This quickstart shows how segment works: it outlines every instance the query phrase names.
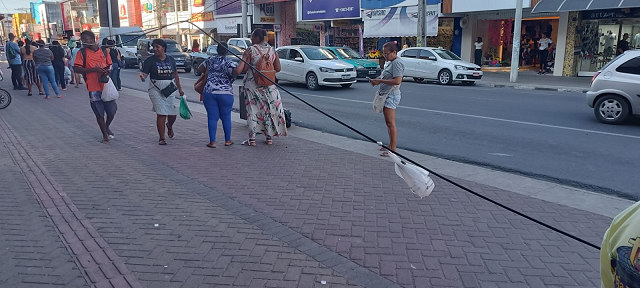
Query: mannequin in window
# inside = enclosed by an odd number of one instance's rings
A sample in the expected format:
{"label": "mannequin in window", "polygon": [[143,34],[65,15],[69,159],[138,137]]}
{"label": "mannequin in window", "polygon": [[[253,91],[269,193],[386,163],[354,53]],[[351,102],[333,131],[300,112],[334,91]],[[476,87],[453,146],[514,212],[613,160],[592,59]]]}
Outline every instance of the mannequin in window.
{"label": "mannequin in window", "polygon": [[617,38],[617,35],[615,34],[610,30],[608,30],[606,34],[602,36],[602,40],[601,45],[605,47],[603,51],[605,56],[608,57],[614,56],[613,55],[615,51],[614,48],[614,44]]}
{"label": "mannequin in window", "polygon": [[634,37],[633,46],[637,48],[640,48],[640,33],[637,33]]}

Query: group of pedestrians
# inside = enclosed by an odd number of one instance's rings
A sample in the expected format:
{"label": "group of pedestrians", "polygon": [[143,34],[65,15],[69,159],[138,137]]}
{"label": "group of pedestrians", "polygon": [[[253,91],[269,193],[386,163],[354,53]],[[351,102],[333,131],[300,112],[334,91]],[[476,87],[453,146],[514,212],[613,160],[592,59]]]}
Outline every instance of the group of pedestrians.
{"label": "group of pedestrians", "polygon": [[[208,120],[209,141],[206,146],[212,148],[216,148],[216,137],[218,121],[222,121],[225,138],[224,146],[230,146],[234,144],[231,138],[231,112],[234,101],[232,85],[238,75],[245,73],[243,85],[249,130],[248,138],[241,144],[247,146],[257,146],[256,138],[259,133],[264,135],[266,145],[272,145],[274,137],[287,136],[287,130],[284,109],[280,93],[276,86],[261,79],[262,75],[255,73],[255,69],[265,75],[274,75],[281,70],[280,60],[274,48],[266,42],[267,31],[259,28],[254,31],[251,38],[253,45],[246,50],[242,56],[243,62],[237,63],[227,58],[228,46],[224,43],[220,43],[217,48],[217,54],[206,59],[198,68],[203,75],[195,84],[204,83],[201,98],[206,109]],[[149,83],[148,92],[156,117],[156,125],[159,145],[167,145],[166,136],[172,139],[175,135],[174,125],[177,119],[176,97],[184,95],[174,58],[166,54],[167,44],[163,39],[154,39],[152,43],[154,55],[146,59],[142,64],[142,71],[139,75],[141,81]],[[107,143],[116,137],[110,127],[117,111],[116,101],[102,101],[102,93],[105,83],[100,79],[107,75],[113,75],[113,69],[119,59],[115,53],[102,51],[96,43],[94,34],[90,31],[85,31],[80,35],[83,46],[81,54],[74,50],[73,55],[74,71],[82,75],[87,86],[91,106],[103,136],[103,142]],[[373,86],[381,85],[377,93],[385,95],[384,114],[390,139],[389,148],[395,151],[397,144],[397,130],[395,124],[395,110],[399,104],[401,96],[399,88],[404,72],[404,65],[397,55],[398,49],[394,43],[386,43],[382,53],[387,60],[381,77],[370,81]],[[271,71],[266,71],[264,67],[270,67]],[[386,152],[380,156],[389,156]],[[108,41],[104,44],[111,46]]]}
{"label": "group of pedestrians", "polygon": [[[70,41],[69,45],[62,45],[57,41],[52,41],[48,48],[43,40],[33,41],[27,37],[23,43],[20,39],[16,42],[16,36],[10,32],[8,41],[5,48],[8,62],[12,71],[12,82],[15,90],[28,90],[28,96],[31,96],[33,92],[33,86],[35,83],[39,91],[39,95],[44,95],[46,100],[50,98],[50,85],[56,96],[61,99],[60,89],[66,90],[68,84],[74,84],[77,89],[82,82],[82,75],[74,71],[73,64],[75,61],[77,53],[81,48],[81,44],[74,41]],[[114,83],[119,90],[121,89],[120,74],[120,66],[118,66],[122,58],[119,51],[115,48],[115,42],[111,39],[103,49],[108,53],[115,63],[111,73]]]}

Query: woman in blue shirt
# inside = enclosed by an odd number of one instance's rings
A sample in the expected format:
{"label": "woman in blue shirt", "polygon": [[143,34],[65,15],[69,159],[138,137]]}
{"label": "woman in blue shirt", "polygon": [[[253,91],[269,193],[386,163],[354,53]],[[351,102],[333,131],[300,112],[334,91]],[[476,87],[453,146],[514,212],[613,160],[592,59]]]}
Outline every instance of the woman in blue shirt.
{"label": "woman in blue shirt", "polygon": [[208,118],[208,126],[210,141],[207,146],[211,148],[216,148],[216,136],[218,120],[222,120],[225,137],[225,146],[230,146],[234,144],[231,140],[231,112],[234,100],[232,83],[241,72],[238,68],[238,64],[232,61],[230,58],[226,57],[228,53],[228,46],[225,42],[217,46],[217,51],[218,55],[212,56],[203,62],[199,68],[200,72],[207,73],[207,82],[204,88],[203,97],[203,103],[206,109]]}

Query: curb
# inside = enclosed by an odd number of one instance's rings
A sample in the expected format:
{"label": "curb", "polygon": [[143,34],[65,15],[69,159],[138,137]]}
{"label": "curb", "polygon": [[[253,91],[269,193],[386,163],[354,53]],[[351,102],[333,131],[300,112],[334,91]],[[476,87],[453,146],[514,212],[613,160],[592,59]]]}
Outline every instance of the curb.
{"label": "curb", "polygon": [[542,87],[526,85],[508,84],[481,83],[476,83],[477,88],[478,87],[504,88],[512,88],[520,90],[532,90],[551,91],[564,92],[585,93],[591,89],[579,88],[565,88],[557,87],[559,88],[549,87]]}

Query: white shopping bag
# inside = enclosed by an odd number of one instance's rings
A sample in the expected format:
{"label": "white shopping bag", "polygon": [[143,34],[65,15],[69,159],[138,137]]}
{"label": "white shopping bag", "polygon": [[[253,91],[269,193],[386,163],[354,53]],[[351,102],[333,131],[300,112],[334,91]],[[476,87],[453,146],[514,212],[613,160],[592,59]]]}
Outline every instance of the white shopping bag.
{"label": "white shopping bag", "polygon": [[429,172],[423,169],[402,160],[398,156],[391,152],[388,154],[395,164],[395,170],[396,174],[406,182],[412,192],[422,198],[430,195],[434,189],[435,185],[433,181],[429,176]]}
{"label": "white shopping bag", "polygon": [[111,79],[112,78],[109,78],[109,82],[105,84],[102,93],[101,98],[103,102],[107,102],[111,101],[116,100],[119,98],[119,93],[116,88]]}

